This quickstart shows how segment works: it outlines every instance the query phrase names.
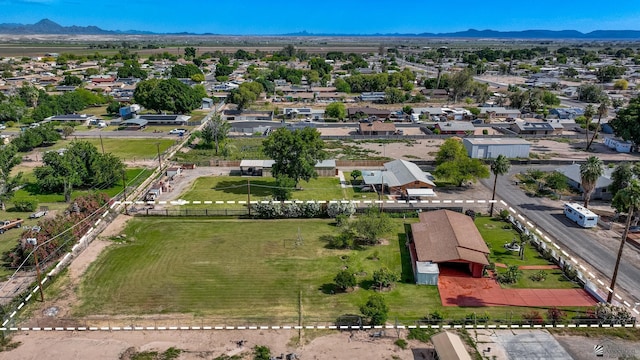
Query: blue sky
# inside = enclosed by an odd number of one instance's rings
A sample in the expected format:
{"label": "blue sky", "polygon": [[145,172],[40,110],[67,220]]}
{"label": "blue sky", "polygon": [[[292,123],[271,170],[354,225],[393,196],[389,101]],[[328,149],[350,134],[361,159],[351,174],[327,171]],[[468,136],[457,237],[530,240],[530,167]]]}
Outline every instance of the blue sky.
{"label": "blue sky", "polygon": [[34,23],[43,18],[48,18],[62,25],[95,25],[108,30],[145,30],[157,32],[183,32],[233,34],[278,34],[302,31],[317,33],[344,33],[348,34],[449,32],[470,29],[514,30],[537,29],[561,30],[568,29],[586,32],[594,30],[640,30],[640,0],[618,0],[613,3],[591,0],[537,0],[531,1],[509,0],[476,1],[419,0],[371,1],[327,0],[322,1],[244,0],[205,1],[187,0],[133,0],[129,1],[99,0],[0,0],[0,23]]}

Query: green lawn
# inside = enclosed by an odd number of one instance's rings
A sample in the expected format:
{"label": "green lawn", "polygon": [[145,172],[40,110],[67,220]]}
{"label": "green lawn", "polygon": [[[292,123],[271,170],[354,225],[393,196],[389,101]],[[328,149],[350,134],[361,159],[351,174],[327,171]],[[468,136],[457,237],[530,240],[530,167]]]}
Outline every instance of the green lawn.
{"label": "green lawn", "polygon": [[[248,183],[250,180],[251,194],[251,201],[255,201],[264,200],[272,196],[272,187],[275,186],[275,179],[266,177],[214,176],[216,177],[199,177],[193,184],[191,188],[181,195],[181,199],[192,201],[203,201],[207,200],[218,201],[247,201]],[[340,186],[339,178],[335,177],[320,177],[307,182],[301,180],[299,187],[303,189],[293,191],[291,199],[304,200],[339,200],[344,198],[343,190]],[[211,205],[190,205],[193,207],[198,207],[202,208],[211,207]]]}
{"label": "green lawn", "polygon": [[[28,197],[34,197],[43,205],[54,203],[64,202],[64,195],[55,193],[41,193],[40,189],[35,181],[35,179],[32,175],[27,177],[27,179],[33,179],[21,189],[15,192],[13,200]],[[152,171],[147,169],[134,168],[130,168],[125,171],[126,182],[130,186],[139,184],[151,175]],[[83,195],[91,191],[98,191],[106,193],[108,196],[112,197],[122,191],[122,181],[120,180],[112,186],[108,188],[82,189],[77,189],[73,191],[72,198]]]}
{"label": "green lawn", "polygon": [[[148,159],[157,157],[157,144],[159,144],[161,153],[165,151],[177,141],[173,139],[140,139],[118,138],[103,138],[102,141],[98,138],[89,138],[81,140],[90,142],[97,147],[98,151],[102,152],[102,146],[104,146],[104,152],[112,154],[124,160]],[[71,140],[63,140],[50,147],[42,150],[54,150],[67,147]]]}
{"label": "green lawn", "polygon": [[[359,314],[359,307],[374,290],[370,289],[372,272],[384,265],[402,277],[402,282],[383,294],[390,308],[390,319],[409,324],[437,310],[447,318],[460,319],[473,312],[486,313],[493,319],[521,319],[519,315],[531,309],[498,307],[480,308],[442,307],[436,286],[415,286],[400,220],[395,220],[394,230],[384,236],[389,245],[379,245],[360,250],[336,250],[326,248],[326,237],[338,232],[330,220],[213,220],[162,218],[141,218],[131,220],[125,230],[127,241],[108,248],[88,270],[78,290],[80,304],[72,310],[76,316],[109,315],[129,315],[187,313],[219,322],[280,323],[297,323],[299,297],[302,304],[304,323],[332,322],[342,314]],[[334,293],[333,276],[345,267],[357,274],[359,288],[349,293]],[[300,235],[301,244],[295,244]]]}
{"label": "green lawn", "polygon": [[522,270],[523,275],[520,278],[515,284],[509,285],[501,285],[506,288],[526,288],[543,289],[541,288],[552,289],[581,288],[578,284],[570,281],[564,276],[562,270],[556,269],[558,270],[544,270],[547,275],[546,279],[543,281],[533,281],[530,277],[540,270]]}
{"label": "green lawn", "polygon": [[481,235],[487,244],[491,252],[490,257],[490,261],[496,263],[501,263],[509,265],[550,265],[550,263],[539,254],[532,244],[527,244],[525,248],[525,259],[521,261],[518,252],[507,250],[504,245],[511,242],[514,238],[519,240],[519,234],[509,226],[508,230],[502,228],[506,225],[510,225],[508,223],[487,217],[477,217],[475,222]]}

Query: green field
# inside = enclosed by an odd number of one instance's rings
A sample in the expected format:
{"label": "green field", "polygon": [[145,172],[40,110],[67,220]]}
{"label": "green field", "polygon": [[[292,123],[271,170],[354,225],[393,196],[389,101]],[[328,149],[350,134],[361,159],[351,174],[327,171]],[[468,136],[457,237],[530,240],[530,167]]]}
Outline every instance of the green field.
{"label": "green field", "polygon": [[[267,199],[272,197],[272,189],[275,185],[275,179],[266,177],[216,176],[214,177],[201,177],[197,179],[189,190],[182,194],[181,199],[192,201],[203,201],[207,200],[218,201],[247,201],[248,185],[250,181],[251,201],[258,201]],[[303,200],[340,200],[345,198],[345,194],[340,186],[340,180],[336,177],[320,177],[307,182],[301,181],[299,186],[303,190],[294,190],[290,199]],[[188,205],[192,208],[211,208],[211,205]]]}
{"label": "green field", "polygon": [[[394,230],[384,236],[389,243],[359,250],[335,250],[327,248],[327,237],[338,232],[330,220],[211,220],[164,218],[132,219],[125,231],[126,240],[109,248],[91,265],[78,290],[80,304],[72,310],[76,316],[118,315],[131,316],[150,314],[189,314],[214,321],[262,323],[297,323],[300,303],[302,307],[303,323],[333,322],[341,314],[359,314],[358,308],[374,290],[370,289],[372,272],[384,265],[401,276],[402,282],[383,294],[390,308],[390,318],[409,323],[437,310],[447,318],[461,318],[473,312],[486,313],[493,319],[504,319],[512,314],[515,319],[528,308],[476,308],[442,307],[436,286],[414,286],[410,262],[401,220],[395,220]],[[357,273],[359,288],[349,293],[334,292],[333,277],[344,267]]]}
{"label": "green field", "polygon": [[[87,141],[96,146],[98,151],[102,152],[102,146],[104,146],[104,152],[112,154],[124,160],[139,160],[157,158],[158,143],[161,154],[177,142],[173,139],[140,139],[118,138],[103,138],[102,141],[98,138],[81,139],[81,141]],[[56,144],[42,150],[55,150],[67,147],[71,140],[64,140],[56,142]]]}

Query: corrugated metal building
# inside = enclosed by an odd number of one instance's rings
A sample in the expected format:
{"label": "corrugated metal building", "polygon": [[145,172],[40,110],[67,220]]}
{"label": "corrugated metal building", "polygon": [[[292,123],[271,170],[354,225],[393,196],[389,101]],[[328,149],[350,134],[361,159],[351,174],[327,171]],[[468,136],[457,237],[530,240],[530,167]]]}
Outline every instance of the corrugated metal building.
{"label": "corrugated metal building", "polygon": [[518,138],[464,138],[463,142],[468,154],[471,158],[486,159],[491,159],[496,158],[500,155],[504,155],[508,158],[528,158],[531,145],[528,141]]}

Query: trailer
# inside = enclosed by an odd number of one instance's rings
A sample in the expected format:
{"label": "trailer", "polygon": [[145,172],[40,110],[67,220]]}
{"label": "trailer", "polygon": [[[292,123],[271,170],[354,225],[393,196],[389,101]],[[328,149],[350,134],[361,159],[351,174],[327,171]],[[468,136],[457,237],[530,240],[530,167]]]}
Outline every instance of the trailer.
{"label": "trailer", "polygon": [[14,220],[6,220],[0,221],[0,234],[2,234],[6,231],[13,228],[20,228],[25,220],[18,218]]}
{"label": "trailer", "polygon": [[597,226],[598,222],[598,215],[594,213],[588,209],[576,203],[566,203],[564,207],[564,214],[570,219],[580,226],[585,228],[589,228]]}

